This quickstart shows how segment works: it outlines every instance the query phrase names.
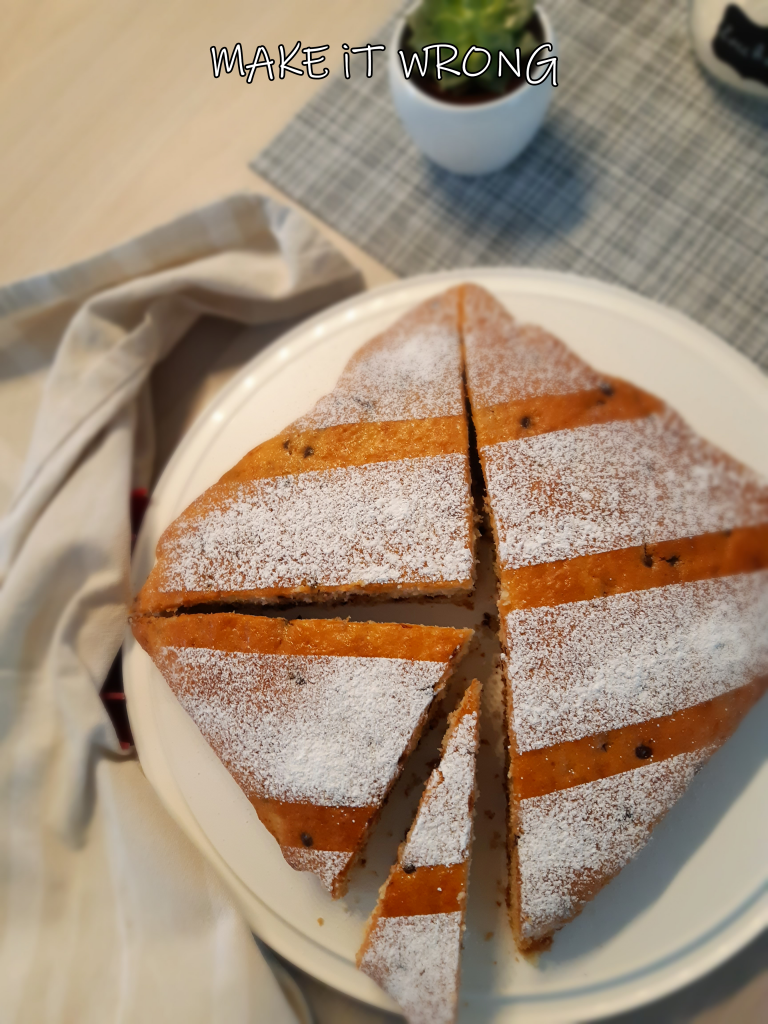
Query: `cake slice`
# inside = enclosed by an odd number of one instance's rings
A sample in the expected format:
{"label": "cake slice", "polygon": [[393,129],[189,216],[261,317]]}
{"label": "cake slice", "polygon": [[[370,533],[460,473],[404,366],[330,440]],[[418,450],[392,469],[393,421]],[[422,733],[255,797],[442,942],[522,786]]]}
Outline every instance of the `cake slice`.
{"label": "cake slice", "polygon": [[287,621],[283,619],[227,613],[189,614],[169,617],[137,616],[131,621],[135,637],[156,664],[179,701],[252,804],[292,868],[314,872],[335,898],[343,894],[349,870],[363,847],[408,754],[417,744],[434,698],[441,691],[470,638],[472,631],[394,623],[357,623],[335,619]]}
{"label": "cake slice", "polygon": [[136,611],[155,615],[194,605],[340,600],[355,594],[376,597],[455,595],[471,591],[474,574],[474,521],[471,501],[467,430],[458,326],[458,289],[453,289],[420,305],[358,351],[331,392],[305,416],[254,449],[184,511],[164,532],[157,546],[157,561],[137,599]]}
{"label": "cake slice", "polygon": [[501,638],[504,649],[509,756],[510,919],[518,944],[524,950],[546,948],[555,930],[572,918],[646,843],[654,826],[680,797],[698,768],[722,744],[766,688],[768,680],[768,487],[756,474],[697,435],[662,401],[627,383],[597,373],[541,327],[518,324],[492,296],[476,286],[466,286],[462,312],[468,391],[496,542]]}
{"label": "cake slice", "polygon": [[479,738],[480,684],[474,680],[449,720],[449,727],[443,742],[441,761],[428,780],[412,826],[384,885],[357,958],[358,966],[397,1001],[409,1024],[448,1024],[455,1019],[459,984],[460,953],[464,922],[475,795],[476,759]]}

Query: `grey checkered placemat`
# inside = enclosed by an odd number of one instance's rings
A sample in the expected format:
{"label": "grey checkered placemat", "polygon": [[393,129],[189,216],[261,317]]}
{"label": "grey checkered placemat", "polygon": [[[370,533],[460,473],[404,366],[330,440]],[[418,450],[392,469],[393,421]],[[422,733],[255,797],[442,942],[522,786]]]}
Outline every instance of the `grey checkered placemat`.
{"label": "grey checkered placemat", "polygon": [[[464,179],[438,169],[421,156],[401,128],[389,98],[384,54],[380,54],[373,78],[333,76],[326,87],[253,162],[252,168],[399,275],[472,265],[526,265],[570,271],[621,284],[684,311],[768,369],[768,106],[725,90],[708,79],[696,63],[688,40],[687,5],[683,0],[545,0],[559,40],[559,84],[546,124],[530,148],[508,169],[481,179]],[[390,42],[386,27],[374,41]]]}

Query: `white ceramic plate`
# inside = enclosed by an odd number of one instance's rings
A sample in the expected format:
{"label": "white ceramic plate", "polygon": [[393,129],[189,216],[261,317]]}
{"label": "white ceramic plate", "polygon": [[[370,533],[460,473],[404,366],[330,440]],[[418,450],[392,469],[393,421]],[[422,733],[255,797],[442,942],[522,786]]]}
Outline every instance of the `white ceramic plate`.
{"label": "white ceramic plate", "polygon": [[[763,701],[695,780],[689,792],[661,824],[649,846],[556,938],[553,949],[534,965],[516,956],[503,906],[505,860],[498,704],[490,685],[480,777],[481,798],[472,873],[460,1005],[460,1021],[560,1022],[598,1018],[648,1002],[692,981],[729,957],[768,925],[766,873],[768,770],[764,762],[764,738],[768,733],[768,702]],[[137,590],[152,565],[154,547],[162,529],[250,448],[278,432],[331,389],[349,357],[359,346],[421,300],[461,280],[473,280],[491,289],[517,316],[546,326],[602,371],[625,378],[666,398],[704,435],[764,474],[768,474],[768,383],[758,370],[730,347],[685,317],[617,288],[563,274],[528,270],[499,269],[452,272],[410,279],[357,297],[309,320],[266,349],[234,379],[188,433],[159,482],[143,526],[134,561],[134,583]],[[182,710],[149,659],[128,636],[123,668],[131,721],[143,768],[169,811],[230,884],[255,932],[285,957],[319,979],[373,1005],[393,1009],[391,1001],[353,966],[365,921],[417,801],[427,762],[440,738],[439,728],[428,736],[398,784],[345,900],[333,902],[312,876],[292,871],[241,792]],[[481,591],[473,609],[402,604],[353,610],[354,617],[477,625],[483,611],[492,608],[487,549]],[[464,673],[490,674],[494,652],[487,627]]]}

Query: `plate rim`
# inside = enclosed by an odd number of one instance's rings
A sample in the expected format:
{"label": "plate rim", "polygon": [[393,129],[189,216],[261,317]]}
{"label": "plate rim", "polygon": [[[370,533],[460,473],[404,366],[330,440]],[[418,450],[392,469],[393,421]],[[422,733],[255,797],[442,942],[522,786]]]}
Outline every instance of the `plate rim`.
{"label": "plate rim", "polygon": [[[229,404],[251,376],[264,372],[263,384],[269,377],[268,364],[289,347],[298,347],[292,358],[301,357],[302,338],[310,349],[314,329],[355,309],[384,303],[393,295],[403,298],[428,286],[445,287],[453,283],[473,281],[492,287],[495,281],[519,283],[519,290],[542,294],[555,288],[561,297],[578,300],[593,295],[605,307],[626,311],[629,303],[646,321],[678,324],[685,347],[700,352],[703,346],[768,412],[768,377],[757,364],[717,335],[682,312],[620,286],[568,272],[524,267],[471,267],[419,275],[367,290],[321,310],[276,338],[244,366],[207,403],[176,448],[154,487],[150,510],[182,468],[186,457],[205,439],[205,432],[217,410]],[[123,651],[124,679],[131,724],[142,768],[165,808],[212,865],[233,894],[251,928],[264,941],[298,968],[352,997],[382,1009],[391,1010],[396,1006],[378,987],[337,954],[304,935],[251,892],[218,853],[189,808],[164,758],[149,699],[131,667],[141,651],[128,626]],[[768,927],[768,886],[761,886],[720,924],[675,954],[608,983],[604,981],[575,995],[571,992],[531,995],[497,1002],[493,1019],[503,1020],[512,1013],[516,1020],[554,1024],[573,1020],[575,1015],[595,1020],[647,1004],[688,985],[726,961]],[[143,583],[142,560],[153,523],[149,514],[142,525],[131,565],[132,593]]]}

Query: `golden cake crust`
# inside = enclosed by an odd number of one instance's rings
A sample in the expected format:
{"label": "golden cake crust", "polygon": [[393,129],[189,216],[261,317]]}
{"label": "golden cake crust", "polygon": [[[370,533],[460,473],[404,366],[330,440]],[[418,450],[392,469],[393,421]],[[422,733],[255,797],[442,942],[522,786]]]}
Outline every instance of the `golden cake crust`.
{"label": "golden cake crust", "polygon": [[342,619],[287,619],[229,612],[219,613],[189,613],[172,617],[131,616],[131,625],[135,638],[152,658],[160,648],[170,646],[214,648],[222,651],[266,654],[394,658],[451,663],[460,656],[471,635],[472,630],[424,626],[402,623],[354,622]]}

